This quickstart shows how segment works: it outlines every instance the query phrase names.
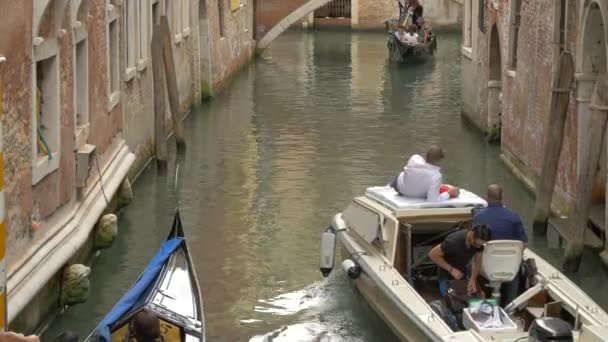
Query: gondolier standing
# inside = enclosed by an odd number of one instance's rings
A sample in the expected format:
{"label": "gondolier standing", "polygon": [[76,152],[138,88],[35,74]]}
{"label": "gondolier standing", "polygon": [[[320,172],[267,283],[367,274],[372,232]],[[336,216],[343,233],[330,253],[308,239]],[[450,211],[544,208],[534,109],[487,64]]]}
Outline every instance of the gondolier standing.
{"label": "gondolier standing", "polygon": [[412,19],[410,24],[415,24],[419,28],[421,28],[421,20],[420,20],[423,16],[423,7],[418,0],[405,0],[405,5],[402,4],[400,0],[399,1],[400,13],[405,13],[407,16],[400,15],[400,19],[398,25],[406,27],[408,26],[408,20],[411,14]]}
{"label": "gondolier standing", "polygon": [[418,0],[409,0],[408,3],[407,9],[412,12],[412,23],[416,25],[419,29],[421,26],[420,19],[423,18],[423,7],[419,2]]}

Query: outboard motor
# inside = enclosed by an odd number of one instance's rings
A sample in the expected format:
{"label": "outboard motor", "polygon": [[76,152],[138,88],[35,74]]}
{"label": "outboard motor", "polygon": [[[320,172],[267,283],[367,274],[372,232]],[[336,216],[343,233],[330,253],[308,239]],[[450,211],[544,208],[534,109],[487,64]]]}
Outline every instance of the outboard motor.
{"label": "outboard motor", "polygon": [[558,318],[537,318],[532,324],[529,329],[529,342],[572,342],[573,340],[572,328],[568,322]]}
{"label": "outboard motor", "polygon": [[324,277],[328,276],[332,270],[334,266],[335,253],[336,245],[336,231],[333,226],[329,226],[322,234],[321,238],[320,253],[320,270]]}

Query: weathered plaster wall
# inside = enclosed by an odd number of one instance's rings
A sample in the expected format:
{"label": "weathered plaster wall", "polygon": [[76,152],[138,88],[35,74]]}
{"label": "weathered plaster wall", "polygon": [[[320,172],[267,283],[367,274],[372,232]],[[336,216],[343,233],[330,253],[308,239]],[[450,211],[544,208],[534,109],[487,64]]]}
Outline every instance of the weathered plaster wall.
{"label": "weathered plaster wall", "polygon": [[[253,56],[255,46],[255,42],[253,37],[254,1],[248,1],[245,5],[234,11],[230,11],[230,4],[228,0],[219,0],[224,2],[224,11],[220,14],[217,4],[208,2],[208,7],[211,57],[211,83],[212,93],[217,93],[223,89],[232,75],[248,62]],[[220,36],[219,21],[219,15],[223,15],[224,23],[224,35]],[[256,6],[266,6],[266,1]]]}
{"label": "weathered plaster wall", "polygon": [[32,62],[32,17],[33,9],[31,1],[1,1],[0,6],[0,13],[13,13],[0,20],[0,53],[6,57],[6,62],[0,65],[0,77],[3,89],[2,105],[4,115],[2,119],[3,123],[4,179],[7,238],[7,246],[9,259],[26,246],[29,239],[30,218],[33,199],[32,189],[31,148],[31,120],[32,104],[29,100],[32,96],[30,67]]}
{"label": "weathered plaster wall", "polygon": [[105,160],[103,158],[106,150],[117,136],[120,137],[123,129],[123,110],[120,104],[116,106],[108,112],[109,105],[108,82],[108,63],[107,56],[108,52],[107,31],[106,1],[102,0],[89,0],[90,4],[89,21],[87,25],[89,44],[88,50],[89,62],[89,116],[90,132],[87,142],[96,146],[100,164],[104,164]]}
{"label": "weathered plaster wall", "polygon": [[183,38],[180,42],[174,45],[175,60],[178,85],[180,100],[180,110],[184,113],[189,112],[191,107],[200,101],[201,75],[199,53],[199,22],[197,16],[199,12],[199,1],[189,1],[190,5],[189,16],[190,27],[189,34]]}

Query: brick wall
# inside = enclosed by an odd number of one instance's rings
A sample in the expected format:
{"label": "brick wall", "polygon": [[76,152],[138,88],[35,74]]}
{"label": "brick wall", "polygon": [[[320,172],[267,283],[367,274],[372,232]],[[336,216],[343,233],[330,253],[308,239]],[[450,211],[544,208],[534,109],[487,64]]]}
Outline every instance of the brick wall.
{"label": "brick wall", "polygon": [[255,5],[256,39],[260,38],[280,21],[292,12],[308,1],[306,0],[258,0]]}
{"label": "brick wall", "polygon": [[[504,154],[520,167],[518,171],[528,177],[533,184],[541,172],[551,93],[552,71],[558,56],[554,44],[554,15],[556,2],[551,0],[522,0],[521,21],[517,54],[517,67],[512,70],[510,63],[509,46],[511,42],[510,0],[498,1],[498,8],[494,8],[490,1],[486,9],[486,34],[480,32],[477,24],[478,14],[476,0],[473,6],[473,55],[471,59],[463,56],[464,91],[463,89],[464,103],[463,113],[482,129],[486,129],[485,122],[488,109],[487,104],[487,84],[489,72],[489,35],[494,24],[499,34],[501,57],[502,91],[502,147]],[[573,204],[576,188],[577,142],[577,122],[576,101],[572,93],[556,183],[556,195],[567,204]],[[568,21],[567,45],[576,57],[579,15],[577,9],[580,3],[574,0],[571,5]]]}

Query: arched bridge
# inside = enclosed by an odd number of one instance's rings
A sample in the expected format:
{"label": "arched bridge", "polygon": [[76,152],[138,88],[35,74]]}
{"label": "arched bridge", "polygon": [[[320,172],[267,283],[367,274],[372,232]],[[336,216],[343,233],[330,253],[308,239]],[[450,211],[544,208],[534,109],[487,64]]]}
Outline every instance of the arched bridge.
{"label": "arched bridge", "polygon": [[[256,0],[255,5],[255,32],[258,52],[269,46],[272,41],[292,25],[316,10],[331,2],[333,0]],[[425,16],[433,22],[435,27],[460,27],[463,15],[463,0],[438,0],[426,1],[420,1],[425,7]],[[352,5],[353,18],[357,15],[357,24],[361,28],[366,28],[364,15],[375,16],[375,20],[379,22],[395,14],[397,10],[397,0],[353,0]]]}
{"label": "arched bridge", "polygon": [[258,42],[257,47],[258,51],[265,49],[277,37],[293,24],[315,10],[330,2],[332,0],[262,0],[256,2],[255,17],[256,15],[256,34]]}

